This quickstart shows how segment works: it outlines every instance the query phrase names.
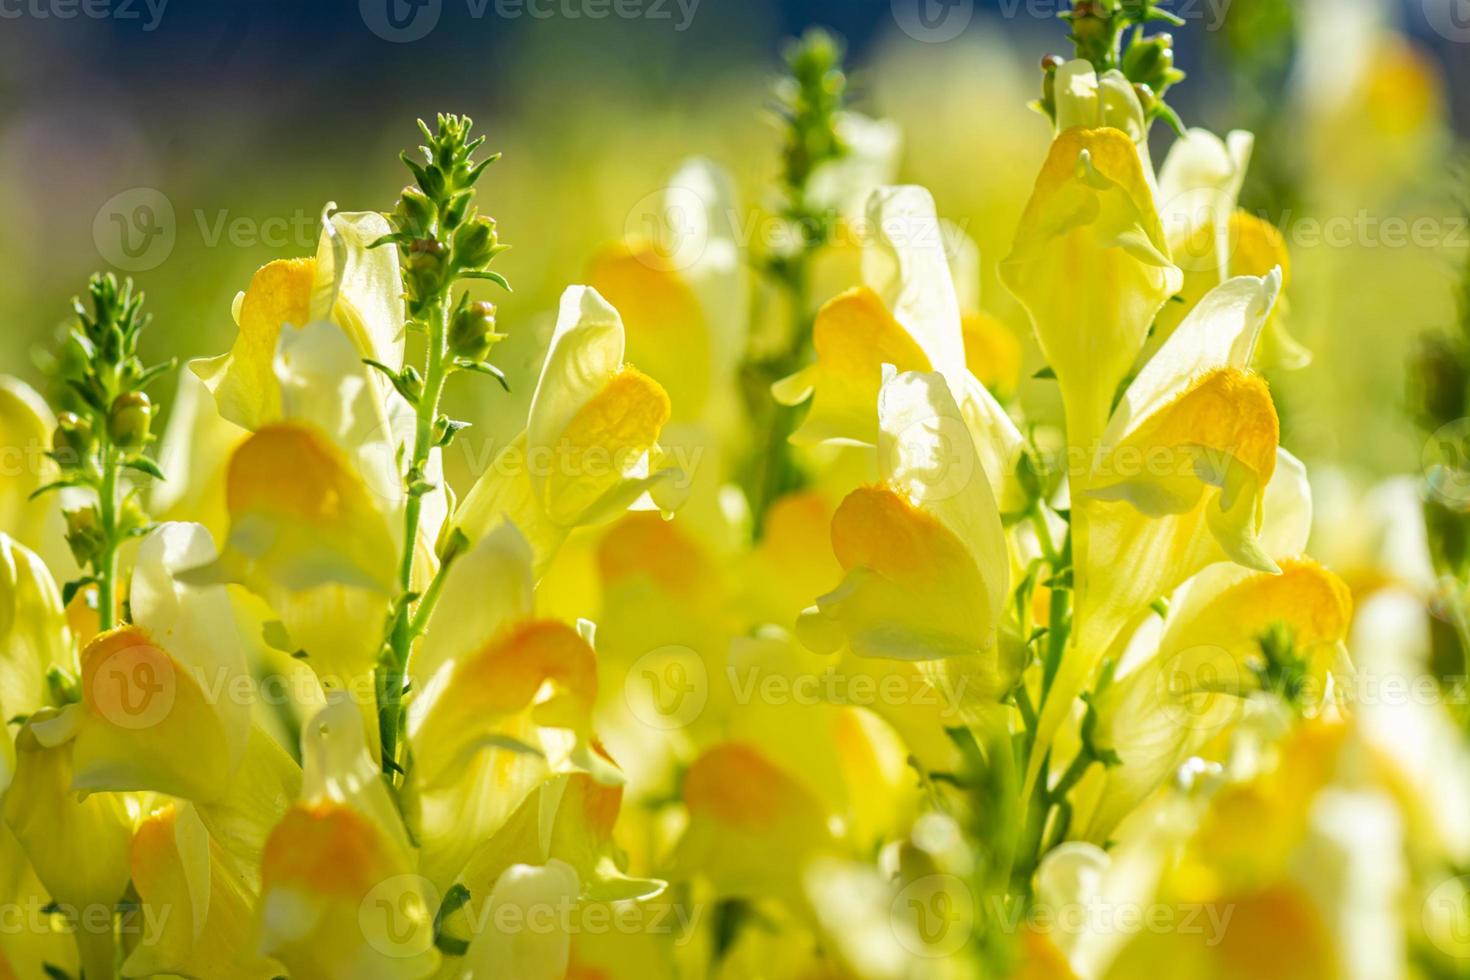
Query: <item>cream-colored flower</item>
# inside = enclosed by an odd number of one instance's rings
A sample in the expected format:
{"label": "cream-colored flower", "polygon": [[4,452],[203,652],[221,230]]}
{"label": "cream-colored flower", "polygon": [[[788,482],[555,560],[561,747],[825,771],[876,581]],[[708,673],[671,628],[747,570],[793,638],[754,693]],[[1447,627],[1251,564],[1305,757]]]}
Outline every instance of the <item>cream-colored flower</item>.
{"label": "cream-colored flower", "polygon": [[532,545],[538,578],[572,529],[609,520],[647,497],[665,512],[678,504],[684,474],[665,465],[658,438],[671,413],[670,399],[658,382],[625,361],[625,332],[620,314],[590,286],[572,286],[563,294],[558,321],[532,402],[526,429],[497,457],[460,506],[452,521],[474,542],[509,519]]}
{"label": "cream-colored flower", "polygon": [[274,261],[257,271],[248,289],[236,298],[234,314],[239,334],[230,353],[213,359],[196,361],[190,366],[215,395],[222,418],[252,431],[281,417],[283,392],[274,366],[282,338],[313,323],[332,322],[350,339],[360,358],[371,358],[396,369],[402,366],[404,338],[402,287],[397,250],[393,246],[369,247],[393,230],[382,214],[337,212],[325,215],[316,257]]}

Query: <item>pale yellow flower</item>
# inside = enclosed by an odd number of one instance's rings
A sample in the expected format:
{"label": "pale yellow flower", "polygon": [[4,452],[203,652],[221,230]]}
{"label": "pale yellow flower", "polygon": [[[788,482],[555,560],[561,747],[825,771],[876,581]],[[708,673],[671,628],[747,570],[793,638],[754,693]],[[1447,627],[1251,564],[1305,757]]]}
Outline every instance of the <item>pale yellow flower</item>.
{"label": "pale yellow flower", "polygon": [[565,291],[551,345],[532,401],[527,427],[497,458],[460,505],[453,522],[474,541],[509,519],[532,545],[538,578],[573,528],[606,522],[649,496],[651,502],[666,512],[678,504],[683,474],[665,465],[658,438],[671,413],[670,399],[658,382],[625,361],[625,334],[621,317],[594,289],[577,285]]}
{"label": "pale yellow flower", "polygon": [[281,416],[282,394],[274,365],[282,337],[313,323],[332,322],[350,339],[360,358],[371,358],[396,369],[402,366],[404,337],[402,286],[397,249],[391,245],[374,249],[372,243],[393,231],[386,218],[376,212],[336,212],[324,216],[322,234],[315,257],[273,261],[256,272],[248,290],[236,297],[234,314],[239,334],[230,353],[213,359],[196,361],[190,366],[215,395],[221,417],[251,431]]}

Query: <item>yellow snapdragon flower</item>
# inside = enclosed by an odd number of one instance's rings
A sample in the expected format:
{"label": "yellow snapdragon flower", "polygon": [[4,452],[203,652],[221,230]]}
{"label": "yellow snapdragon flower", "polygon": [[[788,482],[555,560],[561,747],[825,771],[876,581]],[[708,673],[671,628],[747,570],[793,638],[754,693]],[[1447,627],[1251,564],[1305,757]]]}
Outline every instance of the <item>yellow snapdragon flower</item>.
{"label": "yellow snapdragon flower", "polygon": [[886,364],[902,372],[938,372],[949,387],[997,499],[1012,500],[1016,494],[1013,471],[1022,446],[1021,434],[991,393],[968,371],[961,310],[932,197],[922,187],[881,187],[868,199],[867,240],[862,260],[865,285],[848,290],[827,302],[818,313],[811,334],[816,361],[773,386],[773,395],[782,404],[795,405],[811,399],[811,409],[791,440],[798,445],[832,444],[870,446],[880,439],[874,411]]}
{"label": "yellow snapdragon flower", "polygon": [[526,429],[500,453],[457,509],[453,521],[473,542],[509,519],[532,545],[538,578],[573,528],[608,521],[648,495],[648,502],[667,512],[681,502],[683,473],[666,465],[658,439],[672,412],[669,397],[657,381],[625,361],[625,332],[619,312],[589,286],[572,286],[563,294],[557,324],[532,402]]}
{"label": "yellow snapdragon flower", "polygon": [[281,415],[282,397],[274,366],[281,338],[312,323],[332,322],[341,328],[361,357],[372,358],[397,369],[402,368],[404,337],[402,287],[397,250],[391,247],[369,248],[375,241],[393,232],[387,220],[377,212],[333,212],[330,205],[323,219],[323,229],[315,257],[273,261],[253,276],[249,289],[235,298],[234,315],[239,333],[231,352],[213,359],[194,361],[190,366],[216,396],[221,417],[251,431]]}

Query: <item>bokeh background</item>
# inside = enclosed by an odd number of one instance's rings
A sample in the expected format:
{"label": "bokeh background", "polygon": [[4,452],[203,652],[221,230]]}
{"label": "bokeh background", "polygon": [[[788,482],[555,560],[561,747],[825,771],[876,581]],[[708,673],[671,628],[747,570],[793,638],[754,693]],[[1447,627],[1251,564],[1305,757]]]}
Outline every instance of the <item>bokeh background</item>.
{"label": "bokeh background", "polygon": [[[451,392],[457,414],[478,421],[478,437],[457,443],[476,456],[520,426],[556,299],[600,244],[619,237],[684,156],[705,154],[731,169],[750,208],[769,200],[780,134],[767,109],[782,39],[813,24],[827,24],[848,38],[861,110],[896,120],[906,133],[900,177],[931,187],[942,215],[964,226],[983,251],[985,305],[1026,337],[1025,323],[994,278],[1050,135],[1046,120],[1025,108],[1039,86],[1039,56],[1068,49],[1055,0],[424,0],[234,0],[0,0],[0,370],[43,383],[36,352],[49,346],[90,271],[132,272],[147,290],[156,321],[147,356],[218,354],[232,341],[231,300],[264,261],[314,251],[319,213],[328,201],[350,210],[390,208],[406,176],[395,155],[415,142],[414,118],[445,110],[471,114],[504,158],[482,185],[482,200],[513,248],[497,264],[517,289],[499,300],[508,341],[497,353],[514,383],[511,396],[479,384]],[[1179,63],[1192,77],[1170,94],[1188,124],[1257,131],[1257,153],[1241,202],[1284,228],[1293,253],[1292,326],[1317,357],[1309,369],[1272,379],[1283,418],[1283,442],[1313,463],[1331,463],[1365,482],[1418,469],[1423,443],[1402,413],[1408,356],[1423,331],[1450,328],[1470,234],[1462,218],[1470,180],[1459,145],[1470,130],[1470,0],[1176,0]],[[1022,397],[1045,408],[1045,384],[1034,382]],[[1172,137],[1162,124],[1155,129],[1157,160]]]}

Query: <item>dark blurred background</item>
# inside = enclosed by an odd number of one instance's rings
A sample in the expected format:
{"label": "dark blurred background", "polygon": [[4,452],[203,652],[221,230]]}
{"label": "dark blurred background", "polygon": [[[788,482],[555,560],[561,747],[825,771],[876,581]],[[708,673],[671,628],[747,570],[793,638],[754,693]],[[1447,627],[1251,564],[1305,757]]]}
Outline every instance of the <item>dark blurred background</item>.
{"label": "dark blurred background", "polygon": [[[993,279],[1049,137],[1046,121],[1024,108],[1039,84],[1038,57],[1068,49],[1057,0],[244,0],[0,0],[0,371],[40,382],[32,352],[47,345],[91,270],[131,271],[147,289],[157,320],[149,354],[214,355],[231,343],[230,301],[264,261],[314,251],[317,215],[329,200],[348,210],[389,208],[406,177],[395,155],[417,139],[413,119],[446,110],[471,114],[504,158],[482,185],[484,204],[513,248],[498,264],[518,289],[501,304],[512,378],[531,378],[539,360],[543,318],[598,244],[621,235],[634,208],[689,154],[709,155],[731,169],[748,201],[760,202],[776,169],[779,133],[765,109],[783,38],[822,23],[848,38],[862,110],[896,119],[906,134],[900,177],[930,185],[942,210],[978,240],[985,262],[985,303],[1024,333],[1024,322]],[[1286,225],[1306,215],[1455,216],[1457,138],[1470,130],[1470,0],[1284,3],[1279,0],[1175,0],[1188,24],[1173,30],[1189,80],[1170,94],[1189,124],[1256,129],[1261,141],[1243,202]],[[1283,411],[1304,453],[1383,472],[1412,465],[1418,451],[1391,416],[1404,382],[1399,364],[1408,337],[1452,317],[1456,240],[1447,232],[1429,248],[1387,250],[1359,240],[1318,257],[1297,241],[1296,332],[1320,354],[1308,376],[1282,381]],[[513,430],[523,418],[521,397],[475,406]],[[1156,162],[1172,137],[1156,126]]]}

